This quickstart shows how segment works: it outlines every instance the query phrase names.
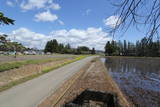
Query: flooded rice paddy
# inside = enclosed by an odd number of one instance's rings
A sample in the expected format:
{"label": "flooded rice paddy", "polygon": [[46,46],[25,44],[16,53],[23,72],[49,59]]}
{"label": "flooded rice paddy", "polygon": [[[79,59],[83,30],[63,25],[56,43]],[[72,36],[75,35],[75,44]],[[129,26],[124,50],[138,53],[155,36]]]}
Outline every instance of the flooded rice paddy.
{"label": "flooded rice paddy", "polygon": [[160,107],[160,58],[142,58],[124,57],[105,57],[107,58],[102,58],[102,60],[105,64],[110,74],[117,83],[121,89],[129,99],[131,101],[138,107]]}

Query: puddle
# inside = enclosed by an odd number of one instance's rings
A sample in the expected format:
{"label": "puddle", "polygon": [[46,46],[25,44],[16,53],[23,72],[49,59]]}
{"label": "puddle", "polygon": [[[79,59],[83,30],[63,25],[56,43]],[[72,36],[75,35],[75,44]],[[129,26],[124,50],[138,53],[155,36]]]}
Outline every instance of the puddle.
{"label": "puddle", "polygon": [[156,58],[130,58],[111,57],[107,58],[102,58],[102,60],[105,64],[110,74],[117,83],[122,90],[129,98],[133,103],[139,107],[160,107],[160,59]]}
{"label": "puddle", "polygon": [[72,101],[64,105],[64,107],[120,107],[117,100],[117,96],[115,94],[103,92],[91,90],[86,90],[83,92]]}

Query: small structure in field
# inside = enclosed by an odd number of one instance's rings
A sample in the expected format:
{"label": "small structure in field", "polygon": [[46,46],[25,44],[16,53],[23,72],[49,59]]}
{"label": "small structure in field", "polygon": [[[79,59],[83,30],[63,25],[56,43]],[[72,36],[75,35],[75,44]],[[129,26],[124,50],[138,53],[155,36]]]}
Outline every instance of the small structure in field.
{"label": "small structure in field", "polygon": [[104,92],[91,90],[86,90],[84,91],[72,101],[64,105],[64,107],[120,107],[120,105],[118,103],[116,94]]}

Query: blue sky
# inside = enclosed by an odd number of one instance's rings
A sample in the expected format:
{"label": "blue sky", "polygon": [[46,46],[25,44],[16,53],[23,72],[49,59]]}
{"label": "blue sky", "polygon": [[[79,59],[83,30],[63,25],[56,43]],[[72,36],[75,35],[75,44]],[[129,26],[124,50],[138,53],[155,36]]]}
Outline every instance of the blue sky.
{"label": "blue sky", "polygon": [[[0,10],[7,16],[11,18],[16,20],[15,25],[5,26],[1,26],[0,32],[8,34],[10,39],[14,40],[13,36],[16,36],[16,41],[20,42],[28,47],[41,48],[43,49],[46,42],[51,39],[56,39],[62,43],[70,43],[74,47],[80,46],[82,45],[86,45],[90,47],[94,47],[97,49],[103,50],[105,43],[112,38],[105,29],[114,26],[111,24],[114,24],[116,19],[113,13],[115,11],[115,7],[112,6],[108,0],[0,0]],[[121,39],[121,40],[126,39],[134,42],[142,38],[144,34],[137,31],[133,28],[130,28],[125,35],[121,37],[117,34],[115,38],[116,40]],[[106,19],[110,18],[110,20]]]}

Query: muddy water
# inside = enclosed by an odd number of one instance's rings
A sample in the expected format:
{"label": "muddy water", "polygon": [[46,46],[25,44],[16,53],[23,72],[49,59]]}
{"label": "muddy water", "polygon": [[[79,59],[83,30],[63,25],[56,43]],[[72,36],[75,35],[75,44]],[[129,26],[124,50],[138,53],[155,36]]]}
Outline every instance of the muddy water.
{"label": "muddy water", "polygon": [[114,79],[117,83],[121,89],[136,106],[141,107],[160,107],[160,58],[139,58],[121,57],[108,57],[106,58],[102,58],[102,61],[106,63],[105,64],[110,74]]}

